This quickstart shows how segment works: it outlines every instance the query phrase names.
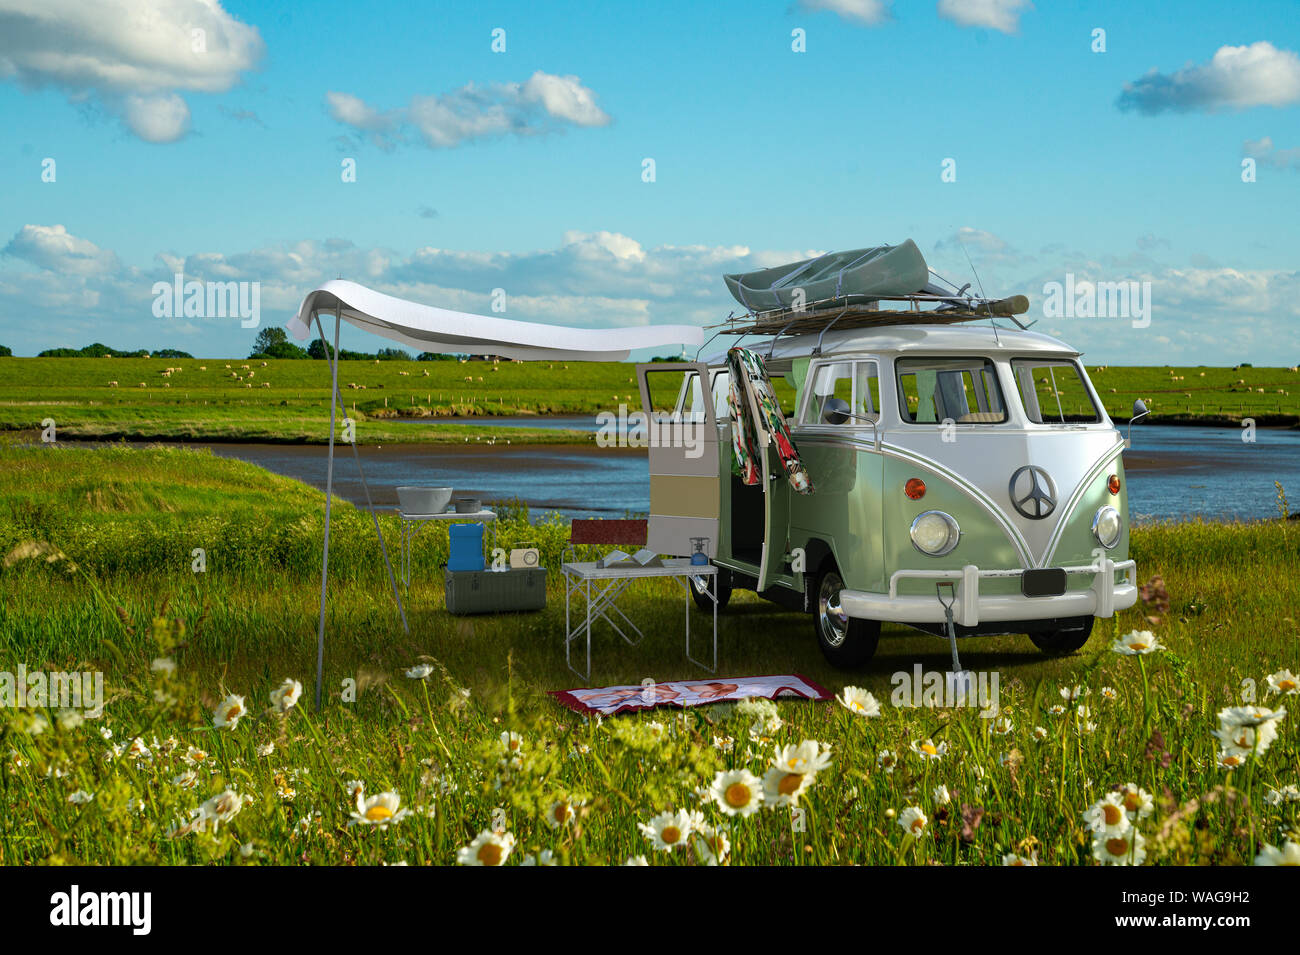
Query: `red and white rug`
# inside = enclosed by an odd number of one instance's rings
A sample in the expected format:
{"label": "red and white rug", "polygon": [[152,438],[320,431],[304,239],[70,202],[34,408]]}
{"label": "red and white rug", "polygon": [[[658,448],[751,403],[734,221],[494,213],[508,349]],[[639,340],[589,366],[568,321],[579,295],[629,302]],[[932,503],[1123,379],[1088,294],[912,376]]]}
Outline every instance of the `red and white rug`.
{"label": "red and white rug", "polygon": [[799,675],[774,675],[737,678],[729,677],[632,685],[595,688],[584,688],[551,692],[558,702],[579,713],[609,715],[618,713],[652,709],[659,706],[685,707],[758,697],[770,699],[793,698],[822,701],[831,699],[831,694],[819,685]]}

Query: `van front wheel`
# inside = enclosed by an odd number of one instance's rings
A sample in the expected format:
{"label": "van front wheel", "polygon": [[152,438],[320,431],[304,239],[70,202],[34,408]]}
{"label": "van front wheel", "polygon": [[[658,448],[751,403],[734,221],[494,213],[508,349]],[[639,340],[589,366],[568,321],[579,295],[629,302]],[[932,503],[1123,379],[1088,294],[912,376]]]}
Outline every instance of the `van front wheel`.
{"label": "van front wheel", "polygon": [[1061,655],[1074,652],[1082,648],[1087,642],[1092,631],[1095,618],[1090,616],[1082,626],[1077,628],[1028,633],[1030,640],[1043,652],[1053,655]]}
{"label": "van front wheel", "polygon": [[851,667],[861,665],[872,657],[877,647],[880,631],[880,622],[849,617],[842,609],[840,596],[845,584],[833,564],[819,575],[817,586],[817,602],[813,609],[814,625],[822,653],[834,667]]}

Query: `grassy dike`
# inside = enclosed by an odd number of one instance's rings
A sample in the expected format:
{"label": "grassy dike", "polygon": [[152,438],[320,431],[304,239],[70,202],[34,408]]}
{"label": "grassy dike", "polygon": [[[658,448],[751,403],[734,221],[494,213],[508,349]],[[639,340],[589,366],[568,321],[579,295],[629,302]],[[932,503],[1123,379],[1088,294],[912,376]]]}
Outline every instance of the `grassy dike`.
{"label": "grassy dike", "polygon": [[[655,853],[636,827],[662,810],[699,810],[705,835],[725,834],[733,862],[998,864],[1007,853],[1036,854],[1043,864],[1093,864],[1092,844],[1079,815],[1114,785],[1137,783],[1156,798],[1154,814],[1140,821],[1149,863],[1250,863],[1262,847],[1297,837],[1297,803],[1266,801],[1267,791],[1296,783],[1300,755],[1292,712],[1268,752],[1234,772],[1216,766],[1215,712],[1240,701],[1244,680],[1252,680],[1259,700],[1297,709],[1294,698],[1266,697],[1265,675],[1300,661],[1300,527],[1280,522],[1154,525],[1135,529],[1132,546],[1143,578],[1163,574],[1172,605],[1155,625],[1135,609],[1099,626],[1081,654],[1046,660],[1022,637],[982,638],[965,644],[965,665],[999,672],[1005,728],[972,711],[893,707],[891,673],[947,667],[945,643],[888,626],[876,659],[863,672],[833,672],[821,662],[807,618],[742,598],[720,617],[720,675],[800,672],[835,691],[853,683],[876,694],[884,714],[866,720],[835,704],[779,703],[780,726],[730,705],[587,722],[549,701],[544,692],[579,685],[563,663],[563,586],[553,574],[547,611],[519,616],[456,618],[444,613],[436,566],[445,555],[445,530],[430,529],[417,539],[408,636],[397,621],[368,516],[339,501],[335,511],[325,713],[310,713],[319,591],[321,508],[319,492],[250,465],[180,448],[28,448],[0,445],[0,624],[0,670],[104,670],[109,700],[104,718],[65,728],[53,712],[41,728],[30,711],[0,710],[0,862],[452,863],[500,810],[515,847],[508,864],[549,851],[559,861],[614,864],[644,853],[654,864],[707,862],[706,846]],[[598,635],[593,685],[699,676],[683,657],[681,593],[666,583],[636,588],[624,604],[648,633],[638,648]],[[788,805],[736,818],[695,794],[724,769],[769,770],[774,748],[806,739],[830,744],[831,760],[800,796],[807,828],[793,832]],[[355,821],[347,784],[355,778],[372,795],[391,790],[415,813],[385,828]],[[522,509],[505,514],[499,540],[538,542],[548,567],[557,568],[567,529],[560,523],[529,524]],[[230,789],[243,807],[214,830],[184,831],[196,808]],[[1154,629],[1166,649],[1139,659],[1110,651],[1112,637],[1135,628]],[[288,676],[306,685],[302,704],[283,715],[266,711],[271,691]],[[233,729],[214,728],[211,711],[230,692],[243,696],[250,713]],[[1087,716],[1061,706],[1059,685],[1088,686]],[[894,818],[913,805],[929,820],[923,834],[906,834]],[[555,829],[544,818],[557,802],[574,806],[575,819]],[[982,824],[962,835],[961,802],[985,809]],[[947,748],[940,760],[922,760],[911,747],[928,738]],[[517,763],[501,746],[502,732],[519,733],[524,745]],[[207,551],[206,573],[190,569],[195,547]],[[356,702],[341,700],[346,679],[357,682]],[[427,679],[407,678],[408,667],[430,665]],[[952,805],[934,795],[940,783],[953,793]],[[387,518],[384,531],[395,547],[398,528]]]}
{"label": "grassy dike", "polygon": [[[39,432],[45,420],[53,420],[61,437],[109,440],[322,443],[328,440],[330,379],[325,362],[299,360],[58,358],[0,358],[0,431]],[[584,443],[595,439],[588,433],[492,426],[492,418],[616,412],[620,404],[640,407],[632,364],[611,362],[490,362],[342,361],[338,378],[348,414],[356,420],[358,443],[459,442],[475,436],[515,442]],[[1135,397],[1145,398],[1152,413],[1147,423],[1238,425],[1244,417],[1268,427],[1300,427],[1300,374],[1288,368],[1200,368],[1089,366],[1089,372],[1111,418],[1126,421]],[[449,417],[482,419],[471,428],[436,422]],[[783,381],[776,382],[778,397],[787,404],[792,396]]]}

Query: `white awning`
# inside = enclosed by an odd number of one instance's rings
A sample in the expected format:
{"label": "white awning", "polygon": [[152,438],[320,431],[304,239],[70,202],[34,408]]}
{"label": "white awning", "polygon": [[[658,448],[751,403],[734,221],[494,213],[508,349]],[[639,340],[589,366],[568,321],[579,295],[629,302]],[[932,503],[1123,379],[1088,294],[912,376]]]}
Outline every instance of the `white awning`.
{"label": "white awning", "polygon": [[330,280],[306,295],[296,316],[286,324],[299,341],[310,337],[313,312],[331,314],[339,307],[342,319],[361,329],[389,339],[421,352],[497,355],[510,358],[615,361],[627,359],[632,350],[677,345],[702,345],[703,328],[683,325],[648,325],[587,329],[512,320],[450,310],[397,298],[346,280]]}

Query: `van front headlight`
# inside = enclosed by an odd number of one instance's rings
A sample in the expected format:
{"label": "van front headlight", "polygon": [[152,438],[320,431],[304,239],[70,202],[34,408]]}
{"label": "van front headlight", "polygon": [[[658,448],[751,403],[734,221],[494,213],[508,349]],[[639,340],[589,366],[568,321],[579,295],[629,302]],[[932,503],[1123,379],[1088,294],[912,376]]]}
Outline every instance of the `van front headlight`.
{"label": "van front headlight", "polygon": [[1112,549],[1118,544],[1122,530],[1122,519],[1119,513],[1114,507],[1107,505],[1101,507],[1096,513],[1092,523],[1092,532],[1097,542],[1107,549]]}
{"label": "van front headlight", "polygon": [[960,529],[954,518],[942,511],[931,510],[919,514],[911,524],[910,535],[913,544],[919,551],[930,556],[942,556],[952,551],[957,545],[960,535]]}

